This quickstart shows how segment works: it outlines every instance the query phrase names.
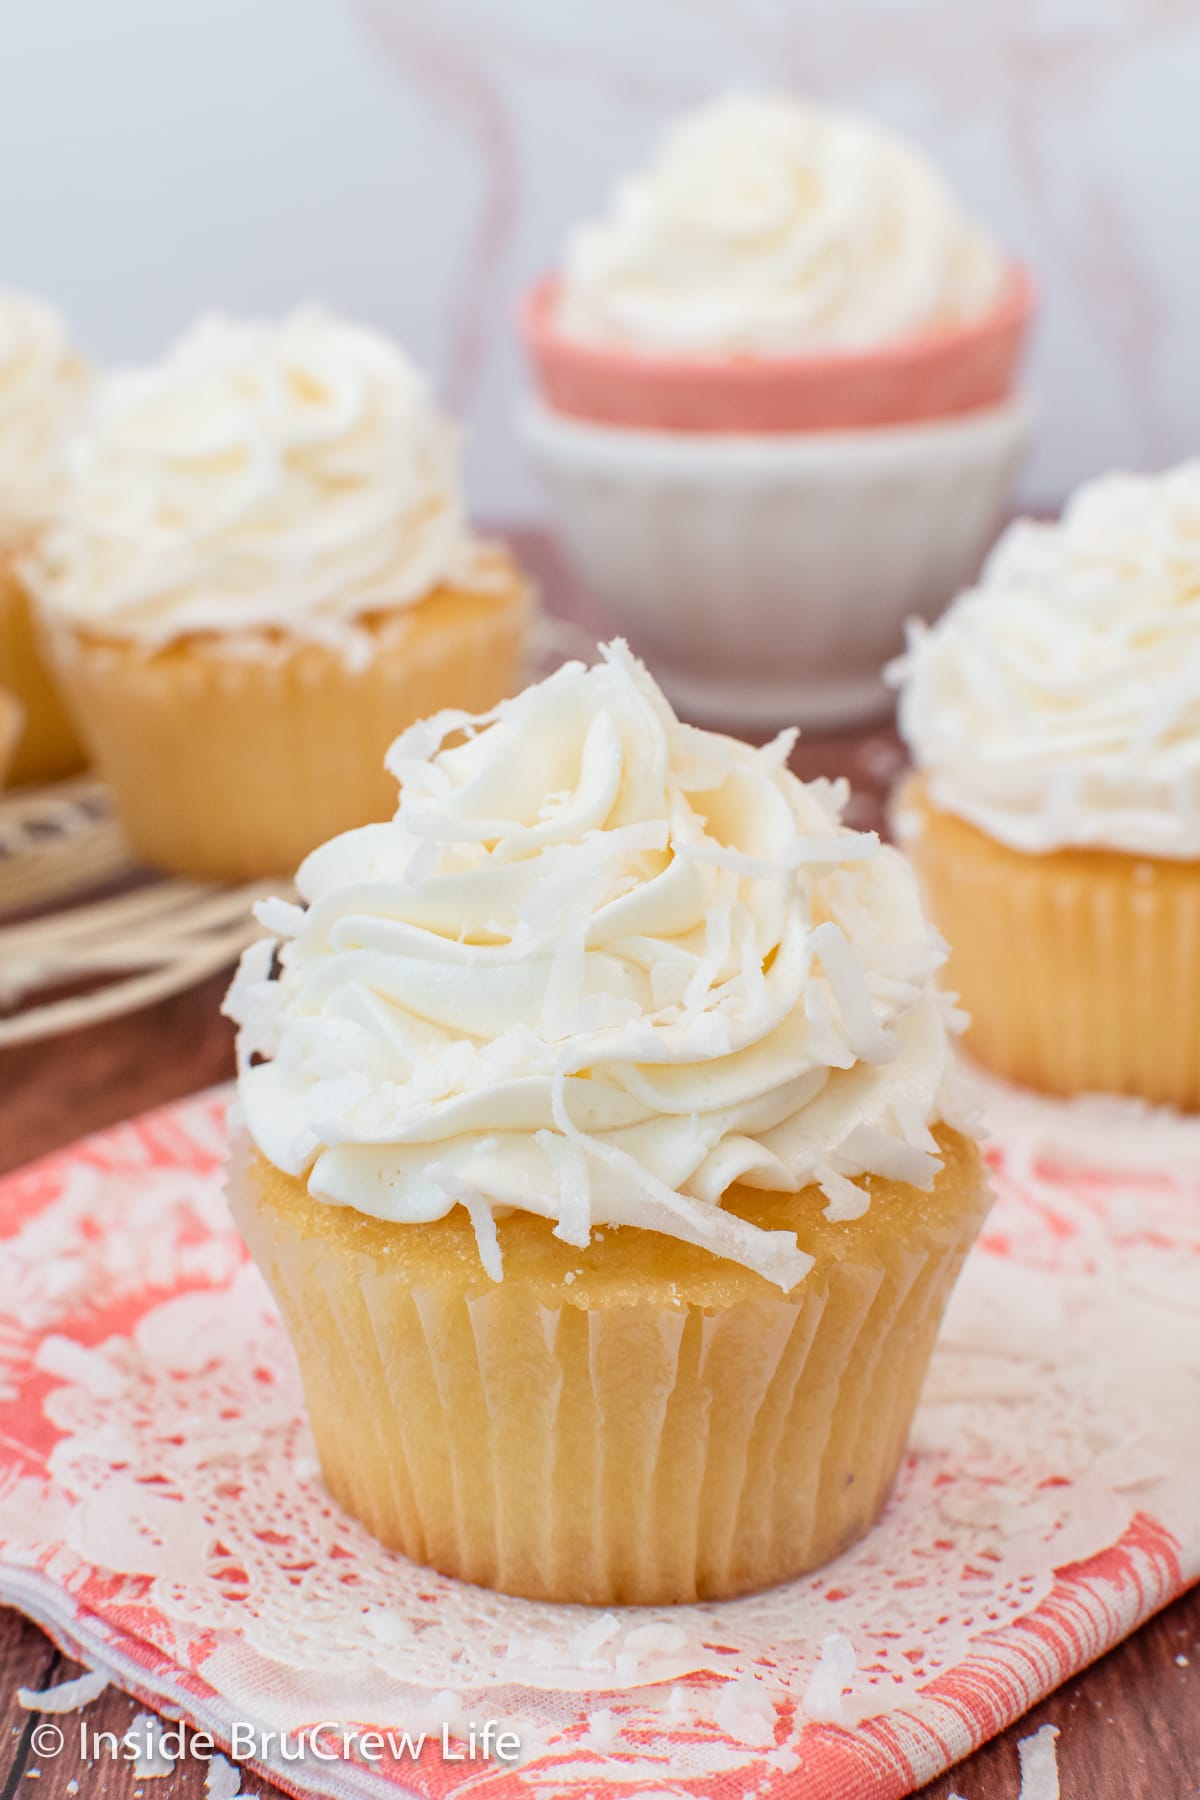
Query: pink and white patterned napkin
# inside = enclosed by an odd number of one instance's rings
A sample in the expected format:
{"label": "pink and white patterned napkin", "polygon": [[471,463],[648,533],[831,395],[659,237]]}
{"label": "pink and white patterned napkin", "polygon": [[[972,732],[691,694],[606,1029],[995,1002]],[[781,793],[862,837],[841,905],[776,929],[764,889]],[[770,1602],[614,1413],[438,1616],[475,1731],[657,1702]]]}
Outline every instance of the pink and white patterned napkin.
{"label": "pink and white patterned napkin", "polygon": [[[997,1204],[949,1309],[899,1485],[867,1541],[815,1575],[742,1602],[609,1613],[511,1600],[437,1576],[383,1550],[325,1495],[287,1338],[223,1208],[226,1093],[208,1093],[94,1137],[0,1182],[0,1595],[146,1703],[209,1732],[295,1793],[515,1800],[634,1795],[895,1800],[991,1737],[1200,1576],[1200,1125],[1117,1102],[1050,1103],[987,1086]],[[520,1743],[518,1759],[482,1755],[502,1728]]]}

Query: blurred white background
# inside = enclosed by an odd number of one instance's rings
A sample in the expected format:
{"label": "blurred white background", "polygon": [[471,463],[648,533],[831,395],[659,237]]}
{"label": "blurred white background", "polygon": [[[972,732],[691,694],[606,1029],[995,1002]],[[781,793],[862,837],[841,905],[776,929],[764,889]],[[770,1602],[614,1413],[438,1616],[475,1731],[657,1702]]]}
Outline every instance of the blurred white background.
{"label": "blurred white background", "polygon": [[665,115],[730,83],[784,86],[869,109],[918,138],[941,162],[972,208],[1037,271],[1044,302],[1031,376],[1042,406],[1041,444],[1025,490],[1045,503],[1106,465],[1151,467],[1200,449],[1200,0],[441,0],[9,0],[0,10],[0,279],[42,291],[65,307],[87,347],[109,360],[150,356],[202,306],[274,310],[312,294],[391,329],[433,373],[445,397],[469,422],[468,480],[475,509],[485,519],[528,517],[540,504],[510,429],[524,380],[512,320],[521,287],[552,260],[568,223],[599,204],[618,172],[643,157]]}

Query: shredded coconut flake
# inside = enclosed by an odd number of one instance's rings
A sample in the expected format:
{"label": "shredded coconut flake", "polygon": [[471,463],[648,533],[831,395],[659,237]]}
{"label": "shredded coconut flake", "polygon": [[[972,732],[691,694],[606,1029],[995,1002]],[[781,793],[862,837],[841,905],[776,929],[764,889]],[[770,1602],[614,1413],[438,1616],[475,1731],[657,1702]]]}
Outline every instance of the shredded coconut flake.
{"label": "shredded coconut flake", "polygon": [[828,1203],[824,1209],[824,1216],[832,1222],[848,1222],[864,1216],[870,1205],[870,1195],[868,1190],[825,1166],[821,1166],[815,1172],[817,1183]]}
{"label": "shredded coconut flake", "polygon": [[806,1686],[802,1702],[804,1712],[814,1721],[841,1723],[846,1717],[844,1690],[850,1685],[857,1670],[854,1646],[848,1635],[840,1631],[825,1635],[821,1643],[818,1661]]}
{"label": "shredded coconut flake", "polygon": [[413,1627],[399,1607],[374,1608],[364,1616],[364,1625],[369,1635],[380,1643],[393,1645],[408,1643],[413,1637]]}
{"label": "shredded coconut flake", "polygon": [[1019,1800],[1060,1800],[1060,1789],[1056,1745],[1060,1729],[1052,1724],[1048,1724],[1018,1742],[1021,1782]]}
{"label": "shredded coconut flake", "polygon": [[474,1228],[481,1261],[485,1271],[493,1281],[499,1282],[503,1278],[502,1255],[499,1245],[497,1227],[493,1210],[486,1200],[479,1196],[464,1196],[463,1201]]}
{"label": "shredded coconut flake", "polygon": [[576,1633],[571,1642],[571,1651],[581,1664],[588,1664],[603,1646],[620,1633],[620,1622],[614,1614],[607,1612]]}
{"label": "shredded coconut flake", "polygon": [[714,1719],[717,1725],[741,1742],[765,1748],[774,1743],[776,1727],[776,1708],[765,1686],[748,1673],[723,1684],[714,1711]]}
{"label": "shredded coconut flake", "polygon": [[163,1720],[152,1714],[144,1713],[137,1716],[131,1729],[135,1735],[139,1748],[133,1772],[136,1779],[160,1779],[173,1775],[175,1768],[175,1759],[163,1750],[161,1740],[168,1728]]}
{"label": "shredded coconut flake", "polygon": [[109,1676],[102,1671],[93,1670],[44,1690],[35,1690],[24,1687],[18,1687],[17,1698],[19,1705],[27,1710],[58,1714],[65,1714],[83,1707],[97,1698],[109,1685]]}
{"label": "shredded coconut flake", "polygon": [[285,938],[293,937],[303,926],[305,914],[302,907],[278,897],[269,897],[255,903],[252,910],[255,918],[267,930]]}
{"label": "shredded coconut flake", "polygon": [[811,941],[812,955],[823,964],[855,1056],[868,1063],[885,1063],[895,1055],[895,1043],[879,1024],[862,970],[843,931],[834,922],[825,922],[814,930]]}
{"label": "shredded coconut flake", "polygon": [[206,1773],[205,1786],[209,1800],[237,1800],[241,1792],[241,1774],[239,1768],[218,1752],[209,1761]]}
{"label": "shredded coconut flake", "polygon": [[615,1715],[610,1708],[599,1708],[588,1715],[588,1742],[590,1747],[602,1753],[611,1752],[616,1743],[616,1727]]}

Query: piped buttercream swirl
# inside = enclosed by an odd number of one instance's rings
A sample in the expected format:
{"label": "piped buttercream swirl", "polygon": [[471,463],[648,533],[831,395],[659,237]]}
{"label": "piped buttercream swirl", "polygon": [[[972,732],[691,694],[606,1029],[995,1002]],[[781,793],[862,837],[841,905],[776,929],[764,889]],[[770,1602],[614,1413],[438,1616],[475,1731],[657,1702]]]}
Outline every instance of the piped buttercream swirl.
{"label": "piped buttercream swirl", "polygon": [[1017,850],[1034,853],[1084,846],[1169,858],[1200,858],[1200,460],[1157,476],[1115,474],[1081,487],[1057,523],[1019,522],[1000,539],[976,588],[962,596],[933,628],[915,625],[893,677],[901,683],[900,722],[916,763],[928,776],[931,800]]}
{"label": "piped buttercream swirl", "polygon": [[700,1245],[791,1288],[809,1266],[790,1233],[763,1232],[721,1206],[731,1183],[790,1192],[819,1183],[831,1218],[862,1214],[870,1193],[851,1178],[871,1172],[928,1186],[939,1164],[934,1136],[950,1052],[945,1011],[934,986],[945,948],[923,919],[910,872],[898,853],[840,824],[843,785],[800,781],[786,769],[791,734],[760,750],[680,723],[643,667],[618,643],[591,669],[572,663],[481,719],[445,713],[401,735],[387,759],[403,788],[396,818],[338,837],[306,859],[296,880],[304,907],[269,902],[260,917],[273,934],[247,951],[226,1005],[239,1024],[239,1090],[250,1131],[263,1155],[322,1199],[400,1222],[436,1219],[461,1202],[472,1214],[486,1267],[500,1275],[494,1213],[512,1207],[553,1218],[558,1236],[579,1246],[602,1224],[635,1225]]}
{"label": "piped buttercream swirl", "polygon": [[302,636],[342,642],[348,620],[418,602],[441,583],[479,581],[481,561],[464,519],[456,430],[437,408],[426,382],[400,349],[380,333],[309,304],[276,321],[238,321],[218,314],[199,321],[156,366],[112,372],[99,383],[84,427],[72,447],[67,492],[31,574],[50,615],[97,634],[160,644],[191,634],[280,628]]}
{"label": "piped buttercream swirl", "polygon": [[959,322],[983,311],[999,292],[1005,262],[987,237],[970,223],[937,170],[921,153],[888,130],[851,114],[776,96],[735,93],[687,113],[668,130],[651,165],[621,182],[604,217],[576,228],[565,245],[559,306],[560,327],[574,337],[670,353],[788,353],[811,348],[866,348]]}
{"label": "piped buttercream swirl", "polygon": [[88,378],[84,363],[71,346],[64,322],[56,311],[41,300],[14,290],[0,288],[0,539],[22,539],[40,526],[57,498],[62,480],[64,440],[81,405]]}

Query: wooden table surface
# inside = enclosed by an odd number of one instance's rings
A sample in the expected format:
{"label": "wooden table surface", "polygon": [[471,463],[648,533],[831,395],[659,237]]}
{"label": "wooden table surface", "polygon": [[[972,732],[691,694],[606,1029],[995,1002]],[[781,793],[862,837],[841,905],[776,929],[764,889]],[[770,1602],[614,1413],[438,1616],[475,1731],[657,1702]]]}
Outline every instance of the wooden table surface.
{"label": "wooden table surface", "polygon": [[[1200,1794],[1200,1589],[1196,1589],[995,1741],[924,1790],[927,1800],[1018,1800],[1018,1740],[1047,1722],[1057,1725],[1062,1800],[1195,1800]],[[32,1045],[0,1052],[0,1171],[18,1166],[110,1123],[230,1077],[233,1068],[231,1028],[217,1010],[228,978],[225,974],[135,1015]],[[37,1756],[31,1737],[39,1717],[17,1706],[17,1686],[42,1687],[77,1672],[41,1632],[14,1613],[0,1610],[0,1739],[0,1800],[66,1800],[72,1780],[80,1795],[125,1800],[144,1787],[127,1762],[83,1766],[69,1748],[54,1760]],[[881,823],[884,794],[903,763],[896,738],[887,726],[865,732],[803,741],[795,761],[800,774],[849,774],[855,787],[854,823],[865,826]],[[198,1800],[204,1791],[205,1764],[188,1758],[150,1790],[145,1800]],[[110,1689],[85,1714],[91,1728],[122,1733],[140,1709],[132,1701]],[[246,1790],[272,1796],[278,1791],[248,1772]],[[61,1722],[77,1744],[74,1714]]]}

